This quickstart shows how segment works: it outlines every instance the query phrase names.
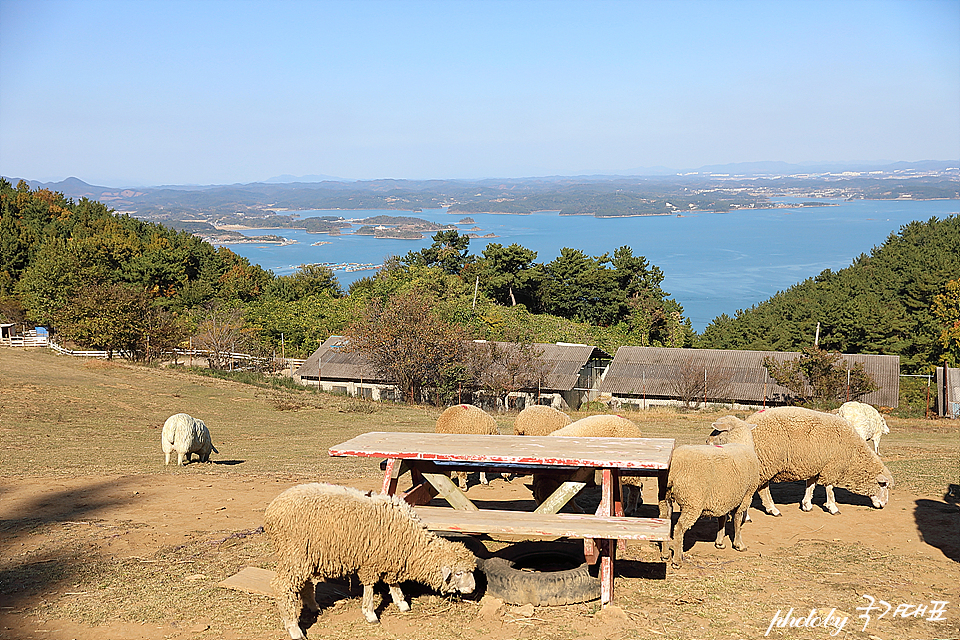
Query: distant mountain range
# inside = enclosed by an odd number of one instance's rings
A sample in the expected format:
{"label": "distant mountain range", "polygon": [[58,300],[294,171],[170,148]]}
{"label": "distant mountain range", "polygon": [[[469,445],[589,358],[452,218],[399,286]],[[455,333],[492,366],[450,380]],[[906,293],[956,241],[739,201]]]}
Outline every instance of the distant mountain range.
{"label": "distant mountain range", "polygon": [[916,162],[831,162],[794,164],[776,161],[750,162],[703,166],[689,173],[711,174],[750,175],[792,175],[808,173],[861,172],[881,171],[888,172],[895,172],[908,170],[919,171],[944,171],[948,169],[960,167],[960,160],[950,161],[935,161],[929,160]]}
{"label": "distant mountain range", "polygon": [[[816,162],[795,164],[778,161],[745,162],[702,166],[696,169],[678,171],[662,166],[640,168],[603,174],[518,178],[500,178],[469,180],[373,180],[362,181],[320,174],[297,176],[285,174],[254,183],[227,185],[166,185],[146,187],[95,186],[73,177],[57,182],[25,181],[33,188],[39,187],[61,192],[72,198],[86,197],[99,199],[102,193],[126,191],[141,192],[163,190],[190,191],[231,188],[244,188],[256,185],[317,185],[321,183],[341,183],[358,185],[387,184],[405,185],[455,183],[461,184],[498,183],[547,183],[577,181],[584,182],[618,180],[630,177],[642,178],[647,177],[663,178],[693,175],[766,176],[793,176],[805,174],[817,174],[851,172],[883,172],[888,173],[945,171],[960,168],[960,159],[944,161],[930,160],[914,162]],[[15,185],[20,179],[3,176]]]}
{"label": "distant mountain range", "polygon": [[[463,214],[488,212],[521,214],[554,209],[568,215],[656,215],[698,210],[725,211],[735,208],[767,206],[770,197],[786,196],[816,199],[899,199],[960,199],[960,161],[891,162],[885,165],[864,163],[792,164],[781,162],[758,162],[703,166],[695,171],[672,174],[567,176],[473,180],[344,180],[322,175],[277,176],[264,182],[227,185],[175,185],[127,188],[92,185],[74,177],[58,182],[25,181],[32,188],[50,189],[75,200],[86,198],[101,202],[117,211],[167,223],[175,221],[262,226],[277,215],[309,210],[342,210],[389,209],[404,211],[446,207]],[[15,186],[20,180],[7,178]]]}

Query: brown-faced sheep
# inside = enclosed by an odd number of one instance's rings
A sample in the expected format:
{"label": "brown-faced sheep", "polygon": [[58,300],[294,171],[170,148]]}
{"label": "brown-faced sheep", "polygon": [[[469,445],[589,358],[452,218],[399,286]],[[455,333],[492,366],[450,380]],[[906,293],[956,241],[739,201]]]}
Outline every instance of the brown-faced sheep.
{"label": "brown-faced sheep", "polygon": [[374,586],[379,580],[387,583],[391,597],[401,611],[410,610],[398,585],[407,580],[422,583],[443,593],[471,593],[475,587],[476,558],[462,543],[445,540],[428,531],[409,505],[399,498],[380,494],[369,495],[352,488],[320,483],[297,485],[283,492],[269,504],[265,512],[264,529],[270,536],[276,549],[277,569],[271,584],[277,596],[278,607],[284,625],[293,640],[306,638],[298,622],[302,607],[318,612],[313,580],[356,575],[363,586],[361,609],[368,623],[378,622],[374,604]]}
{"label": "brown-faced sheep", "polygon": [[165,464],[169,465],[172,452],[176,451],[178,456],[178,465],[183,466],[185,462],[189,462],[192,453],[197,453],[200,462],[208,462],[211,452],[220,453],[213,445],[209,431],[203,421],[196,419],[185,413],[179,413],[171,416],[166,420],[162,428],[161,441],[162,450],[165,455]]}
{"label": "brown-faced sheep", "polygon": [[682,445],[674,449],[667,482],[666,497],[660,504],[660,518],[671,519],[672,502],[678,503],[681,511],[670,542],[663,545],[663,561],[671,560],[674,566],[682,566],[684,534],[702,515],[720,518],[715,547],[723,548],[727,515],[732,512],[733,528],[732,545],[735,550],[742,551],[746,549],[741,537],[741,528],[746,512],[759,484],[760,465],[754,446],[752,435],[753,425],[728,416],[713,423],[714,431],[726,433],[726,444]]}
{"label": "brown-faced sheep", "polygon": [[[449,407],[440,415],[436,423],[435,432],[443,434],[466,434],[489,435],[500,435],[498,427],[494,418],[476,406],[460,404]],[[459,485],[461,490],[467,490],[467,472],[453,472],[454,476],[458,478]],[[489,484],[485,473],[481,472],[480,477],[481,484]]]}
{"label": "brown-faced sheep", "polygon": [[517,416],[514,423],[514,435],[545,436],[570,424],[572,420],[567,414],[550,406],[542,405],[532,405],[522,410]]}
{"label": "brown-faced sheep", "polygon": [[[606,437],[635,438],[642,437],[640,429],[634,422],[620,416],[602,414],[590,416],[575,421],[564,427],[550,433],[550,437]],[[633,514],[642,502],[640,477],[624,476],[621,479],[621,497],[625,514]],[[538,473],[533,476],[533,495],[537,504],[541,504],[568,478],[563,475]],[[583,511],[572,499],[567,505],[569,509],[579,513]],[[597,486],[595,481],[586,486]]]}
{"label": "brown-faced sheep", "polygon": [[[769,487],[770,482],[806,481],[807,490],[800,507],[806,512],[812,509],[812,493],[816,484],[827,485],[826,510],[833,514],[839,513],[833,494],[833,487],[838,486],[870,497],[875,508],[882,508],[887,503],[894,480],[889,470],[853,429],[848,422],[839,416],[797,407],[779,407],[758,412],[745,419],[756,427],[753,431],[754,446],[760,463],[760,496],[767,513],[779,517],[780,512],[773,502]],[[728,441],[726,432],[714,432],[708,439],[709,444],[721,444]]]}
{"label": "brown-faced sheep", "polygon": [[848,421],[859,435],[866,441],[872,441],[875,453],[879,454],[879,443],[881,436],[890,432],[885,420],[881,414],[871,405],[854,401],[850,401],[841,405],[838,411],[838,415]]}

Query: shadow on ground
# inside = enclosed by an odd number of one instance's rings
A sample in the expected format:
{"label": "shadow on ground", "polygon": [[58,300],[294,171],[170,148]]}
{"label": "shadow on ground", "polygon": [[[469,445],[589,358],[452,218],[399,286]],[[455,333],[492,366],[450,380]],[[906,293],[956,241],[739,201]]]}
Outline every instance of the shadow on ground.
{"label": "shadow on ground", "polygon": [[950,485],[944,496],[944,501],[920,499],[915,502],[914,516],[918,531],[924,542],[940,550],[947,557],[956,562],[960,562],[960,508],[958,504],[960,500],[960,485]]}
{"label": "shadow on ground", "polygon": [[[124,481],[111,480],[79,489],[67,489],[46,494],[22,506],[18,511],[23,516],[0,519],[0,598],[10,607],[16,608],[40,594],[54,592],[61,585],[71,583],[83,564],[96,560],[68,537],[62,537],[62,528],[51,529],[51,525],[74,523],[87,525],[94,521],[102,510],[130,502],[133,498],[132,490],[123,497],[117,497],[118,490],[123,491]],[[37,548],[30,540],[44,537],[44,548]]]}

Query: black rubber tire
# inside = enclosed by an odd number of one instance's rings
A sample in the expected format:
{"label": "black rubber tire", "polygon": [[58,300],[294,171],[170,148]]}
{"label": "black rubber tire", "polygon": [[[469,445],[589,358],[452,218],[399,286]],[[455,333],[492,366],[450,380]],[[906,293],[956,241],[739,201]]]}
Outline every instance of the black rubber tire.
{"label": "black rubber tire", "polygon": [[484,561],[482,567],[487,579],[487,593],[510,604],[532,604],[538,606],[554,606],[580,603],[600,599],[600,580],[591,574],[589,565],[582,561],[583,549],[581,542],[523,542],[498,551],[493,557]]}

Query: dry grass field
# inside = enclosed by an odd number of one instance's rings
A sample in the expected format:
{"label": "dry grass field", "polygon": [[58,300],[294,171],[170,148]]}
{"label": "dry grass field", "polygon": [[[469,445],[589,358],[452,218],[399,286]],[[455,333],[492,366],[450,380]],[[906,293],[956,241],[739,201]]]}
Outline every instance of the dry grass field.
{"label": "dry grass field", "polygon": [[[272,599],[217,586],[245,566],[273,568],[271,544],[258,530],[268,501],[293,483],[323,480],[372,490],[380,485],[377,461],[329,458],[327,448],[365,431],[432,431],[438,409],[385,405],[305,391],[264,388],[201,376],[182,370],[135,367],[122,363],[74,359],[43,350],[0,349],[0,639],[285,639]],[[744,530],[745,552],[713,548],[710,522],[702,521],[687,536],[687,563],[680,569],[665,568],[652,545],[620,545],[615,606],[601,612],[596,603],[534,608],[482,606],[480,596],[452,600],[411,588],[412,612],[401,615],[393,605],[384,607],[380,626],[364,623],[357,599],[332,590],[308,638],[397,640],[512,639],[534,640],[613,639],[844,638],[915,639],[960,638],[960,510],[947,488],[960,483],[960,426],[953,421],[889,419],[891,434],[883,438],[881,453],[898,482],[884,510],[874,510],[863,497],[837,490],[842,515],[798,510],[802,487],[792,483],[773,488],[784,517],[772,518],[755,509]],[[212,463],[165,467],[158,442],[164,418],[181,411],[204,419],[219,451]],[[710,425],[723,411],[681,413],[667,409],[628,414],[648,436],[676,438],[678,444],[701,442]],[[469,489],[479,499],[530,500],[524,478]],[[839,632],[832,626],[771,627],[771,620],[790,611],[795,618],[817,615],[848,620]],[[861,618],[869,597],[893,605]],[[514,415],[497,416],[502,432],[510,432]],[[644,492],[648,503],[657,496],[653,488]],[[822,488],[813,502],[823,504]]]}

